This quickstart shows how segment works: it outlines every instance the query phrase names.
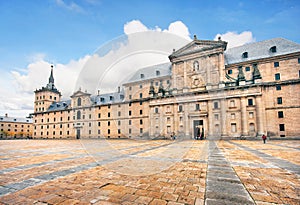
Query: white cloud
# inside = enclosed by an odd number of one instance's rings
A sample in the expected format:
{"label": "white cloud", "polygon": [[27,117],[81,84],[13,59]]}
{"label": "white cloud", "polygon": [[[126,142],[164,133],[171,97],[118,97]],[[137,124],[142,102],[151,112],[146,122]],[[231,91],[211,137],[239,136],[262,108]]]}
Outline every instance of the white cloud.
{"label": "white cloud", "polygon": [[229,31],[224,34],[217,34],[214,39],[215,40],[217,40],[220,36],[223,41],[227,41],[228,43],[227,49],[228,48],[230,48],[240,46],[245,44],[254,42],[256,41],[251,31],[245,31],[240,33],[240,34],[236,32]]}
{"label": "white cloud", "polygon": [[156,28],[149,28],[144,25],[141,21],[137,20],[133,20],[129,22],[127,22],[124,26],[124,33],[127,35],[138,32],[152,31],[165,32],[175,34],[188,40],[191,40],[189,31],[187,26],[181,21],[176,21],[169,24],[168,29],[164,29],[164,30],[157,26],[154,27]]}
{"label": "white cloud", "polygon": [[163,31],[168,32],[178,35],[187,39],[190,40],[190,34],[187,26],[181,21],[178,21],[171,23],[168,28],[168,29]]}
{"label": "white cloud", "polygon": [[124,33],[127,35],[138,32],[144,32],[150,30],[147,27],[138,20],[133,20],[129,22],[127,22],[124,26]]}

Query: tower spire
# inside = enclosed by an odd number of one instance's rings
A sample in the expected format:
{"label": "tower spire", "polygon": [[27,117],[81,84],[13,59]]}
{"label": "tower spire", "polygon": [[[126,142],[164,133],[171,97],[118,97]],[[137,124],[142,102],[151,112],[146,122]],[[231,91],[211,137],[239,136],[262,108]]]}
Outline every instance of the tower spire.
{"label": "tower spire", "polygon": [[55,84],[54,83],[53,70],[53,65],[51,65],[51,73],[49,79],[49,83]]}

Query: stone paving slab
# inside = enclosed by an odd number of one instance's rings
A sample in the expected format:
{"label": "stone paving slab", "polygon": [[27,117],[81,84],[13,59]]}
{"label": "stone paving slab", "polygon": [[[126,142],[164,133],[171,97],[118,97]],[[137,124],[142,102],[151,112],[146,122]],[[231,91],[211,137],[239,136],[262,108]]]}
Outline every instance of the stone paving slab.
{"label": "stone paving slab", "polygon": [[[263,155],[256,152],[263,153],[270,150],[283,149],[288,153],[297,153],[299,141],[291,142],[277,142],[273,145],[268,145],[263,148],[247,141],[235,141],[231,142],[219,141],[177,141],[165,140],[145,141],[123,140],[89,140],[85,141],[65,140],[19,140],[17,141],[0,141],[0,177],[3,181],[3,185],[0,184],[0,204],[154,204],[166,204],[170,205],[187,204],[259,204],[263,205],[276,204],[300,204],[299,189],[300,185],[299,176],[293,173],[286,167],[280,167]],[[26,160],[30,156],[31,160]]]}

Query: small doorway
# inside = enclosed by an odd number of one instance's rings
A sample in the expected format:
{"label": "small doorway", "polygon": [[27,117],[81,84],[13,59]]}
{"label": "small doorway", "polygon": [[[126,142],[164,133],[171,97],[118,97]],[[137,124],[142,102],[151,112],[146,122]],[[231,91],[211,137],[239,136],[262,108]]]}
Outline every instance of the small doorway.
{"label": "small doorway", "polygon": [[76,139],[80,139],[80,129],[77,129],[76,134]]}
{"label": "small doorway", "polygon": [[204,131],[203,123],[203,120],[195,120],[193,121],[194,135],[194,139],[198,139],[196,138],[200,136],[199,135]]}

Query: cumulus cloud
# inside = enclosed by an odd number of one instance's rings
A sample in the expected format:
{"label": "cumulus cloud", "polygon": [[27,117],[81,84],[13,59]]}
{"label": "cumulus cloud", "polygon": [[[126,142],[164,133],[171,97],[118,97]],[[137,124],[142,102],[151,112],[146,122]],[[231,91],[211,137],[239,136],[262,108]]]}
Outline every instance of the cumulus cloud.
{"label": "cumulus cloud", "polygon": [[181,21],[176,21],[169,24],[168,29],[161,29],[160,27],[156,26],[153,28],[149,28],[142,23],[141,21],[137,20],[133,20],[129,22],[127,22],[124,26],[124,33],[127,35],[138,32],[152,31],[165,32],[175,34],[188,40],[191,40],[189,31],[187,26]]}
{"label": "cumulus cloud", "polygon": [[246,31],[239,33],[230,31],[223,34],[217,34],[214,39],[215,40],[217,40],[220,36],[223,41],[227,41],[228,42],[228,46],[226,47],[230,48],[240,46],[249,43],[251,43],[256,41],[251,31]]}

